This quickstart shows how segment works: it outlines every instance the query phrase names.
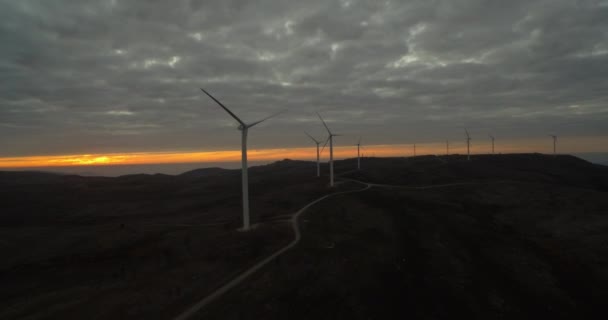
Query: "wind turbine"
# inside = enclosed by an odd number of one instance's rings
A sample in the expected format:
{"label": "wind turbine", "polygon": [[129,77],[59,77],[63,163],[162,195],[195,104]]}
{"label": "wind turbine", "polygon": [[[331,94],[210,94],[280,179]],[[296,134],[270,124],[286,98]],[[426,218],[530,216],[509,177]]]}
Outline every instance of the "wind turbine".
{"label": "wind turbine", "polygon": [[306,132],[304,132],[308,137],[316,143],[317,164],[317,177],[320,177],[320,157],[319,146],[321,142],[316,140],[316,139]]}
{"label": "wind turbine", "polygon": [[336,136],[340,136],[332,133],[319,113],[317,111],[317,114],[319,118],[322,122],[326,129],[328,133],[328,139],[330,146],[330,159],[329,163],[330,171],[330,187],[334,187],[334,176],[333,155],[333,137]]}
{"label": "wind turbine", "polygon": [[357,169],[360,170],[360,148],[361,142],[361,138],[360,136],[357,145],[356,143],[357,149]]}
{"label": "wind turbine", "polygon": [[465,132],[467,139],[466,137],[467,149],[467,160],[470,160],[470,143],[471,139],[467,129],[465,127]]}
{"label": "wind turbine", "polygon": [[449,156],[449,141],[450,140],[446,139],[446,156]]}
{"label": "wind turbine", "polygon": [[249,129],[258,124],[281,113],[281,112],[276,113],[253,123],[247,124],[240,119],[219,101],[205,90],[201,88],[202,91],[219,105],[231,116],[239,123],[238,130],[240,130],[242,134],[242,194],[243,216],[243,231],[248,231],[250,227],[249,199],[248,194],[248,177],[247,154],[247,134]]}
{"label": "wind turbine", "polygon": [[416,145],[414,142],[413,147],[414,158],[416,155]]}
{"label": "wind turbine", "polygon": [[557,135],[550,135],[553,139],[553,154],[556,155],[556,147],[557,139]]}
{"label": "wind turbine", "polygon": [[489,135],[490,139],[491,137],[492,147],[492,154],[496,153],[495,152],[495,147],[494,149],[495,143],[494,144],[495,140],[495,137],[490,134]]}

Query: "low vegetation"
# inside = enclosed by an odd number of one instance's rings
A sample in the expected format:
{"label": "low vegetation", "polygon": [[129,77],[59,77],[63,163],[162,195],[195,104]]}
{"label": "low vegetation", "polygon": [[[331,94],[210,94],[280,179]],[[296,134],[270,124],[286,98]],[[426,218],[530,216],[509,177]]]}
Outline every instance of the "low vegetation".
{"label": "low vegetation", "polygon": [[[608,169],[571,156],[516,155],[476,156],[469,162],[463,157],[363,158],[361,171],[355,171],[355,160],[338,161],[335,168],[342,178],[395,186],[375,186],[365,191],[336,196],[311,207],[301,218],[303,242],[194,316],[203,319],[382,319],[398,317],[430,318],[600,318],[608,288]],[[246,233],[236,231],[240,224],[240,176],[238,170],[197,170],[177,176],[155,175],[134,175],[115,178],[64,176],[41,173],[0,172],[0,196],[4,207],[0,215],[0,319],[118,319],[123,318],[170,319],[235,275],[291,240],[293,235],[287,219],[289,215],[312,200],[332,191],[327,186],[327,177],[314,178],[315,168],[312,162],[284,161],[250,169],[252,208],[258,227]],[[401,186],[455,184],[420,190]],[[348,183],[337,188],[364,188],[364,183]]]}

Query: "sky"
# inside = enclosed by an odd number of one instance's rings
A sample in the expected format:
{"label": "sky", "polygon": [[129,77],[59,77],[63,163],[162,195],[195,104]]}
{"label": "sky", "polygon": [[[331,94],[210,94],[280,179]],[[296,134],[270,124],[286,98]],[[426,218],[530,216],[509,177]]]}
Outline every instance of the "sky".
{"label": "sky", "polygon": [[464,150],[464,128],[471,133],[474,152],[486,153],[490,134],[510,152],[550,152],[550,133],[559,135],[563,152],[599,152],[608,150],[608,0],[536,0],[356,1],[176,0],[170,1],[0,0],[0,167],[22,167],[36,164],[85,164],[126,163],[136,158],[141,163],[176,161],[222,161],[239,154],[240,138],[236,122],[198,88],[205,88],[246,122],[253,122],[279,111],[287,111],[249,130],[249,149],[261,156],[256,159],[314,156],[312,142],[303,134],[304,130],[321,140],[327,135],[315,113],[320,111],[333,131],[344,135],[336,139],[336,146],[353,146],[361,136],[369,154],[393,148],[392,154],[407,154],[413,142],[429,153],[441,153],[448,138],[456,150]]}

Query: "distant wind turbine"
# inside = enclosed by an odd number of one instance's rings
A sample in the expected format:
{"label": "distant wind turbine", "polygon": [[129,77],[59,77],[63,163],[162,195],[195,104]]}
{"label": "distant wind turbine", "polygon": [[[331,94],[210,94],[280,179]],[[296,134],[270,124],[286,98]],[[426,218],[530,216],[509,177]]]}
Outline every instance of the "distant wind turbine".
{"label": "distant wind turbine", "polygon": [[317,140],[309,134],[306,132],[304,132],[308,137],[316,143],[316,147],[317,163],[317,177],[320,177],[320,157],[319,146],[321,142]]}
{"label": "distant wind turbine", "polygon": [[330,171],[330,186],[333,187],[334,185],[334,176],[333,155],[333,137],[336,136],[340,136],[332,133],[319,113],[317,111],[317,114],[319,118],[322,122],[326,129],[328,133],[328,139],[330,147],[330,159],[329,163]]}
{"label": "distant wind turbine", "polygon": [[247,124],[240,119],[225,106],[208,92],[201,88],[202,91],[220,106],[239,123],[238,130],[242,131],[242,194],[243,216],[243,230],[246,231],[250,229],[249,197],[248,196],[248,177],[247,154],[247,137],[248,129],[260,123],[281,113],[282,111],[271,115],[258,121],[248,124]]}
{"label": "distant wind turbine", "polygon": [[360,136],[357,145],[356,143],[357,149],[357,169],[360,170],[360,158],[361,160],[360,153],[361,138]]}
{"label": "distant wind turbine", "polygon": [[467,149],[467,160],[470,160],[470,143],[471,139],[467,129],[465,127],[465,132],[467,139],[466,137]]}
{"label": "distant wind turbine", "polygon": [[414,158],[416,155],[416,145],[414,142],[413,147]]}
{"label": "distant wind turbine", "polygon": [[557,135],[550,135],[553,139],[553,154],[556,155],[556,147],[557,139]]}
{"label": "distant wind turbine", "polygon": [[492,147],[492,154],[496,153],[495,152],[495,147],[494,149],[495,143],[495,137],[490,134],[489,135],[490,139],[491,137]]}
{"label": "distant wind turbine", "polygon": [[446,139],[446,155],[449,156],[449,141],[450,140]]}

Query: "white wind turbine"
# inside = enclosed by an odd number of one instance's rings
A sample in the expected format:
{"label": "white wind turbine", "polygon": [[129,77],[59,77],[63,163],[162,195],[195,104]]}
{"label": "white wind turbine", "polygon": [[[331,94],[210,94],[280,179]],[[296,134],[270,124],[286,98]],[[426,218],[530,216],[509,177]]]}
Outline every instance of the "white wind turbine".
{"label": "white wind turbine", "polygon": [[356,143],[357,149],[357,169],[360,170],[360,158],[361,160],[360,153],[361,138],[360,136],[357,145]]}
{"label": "white wind turbine", "polygon": [[496,153],[495,152],[495,137],[493,135],[489,134],[490,139],[491,137],[492,147],[492,154]]}
{"label": "white wind turbine", "polygon": [[467,149],[467,160],[470,160],[470,143],[471,139],[467,129],[465,127],[465,132],[467,139],[466,137]]}
{"label": "white wind turbine", "polygon": [[320,177],[320,157],[319,146],[321,142],[317,140],[309,134],[306,132],[304,132],[309,138],[315,142],[316,146],[317,164],[317,177]]}
{"label": "white wind turbine", "polygon": [[219,105],[231,116],[239,123],[238,130],[242,131],[242,194],[243,216],[243,226],[242,230],[246,231],[250,229],[249,197],[248,196],[248,177],[247,154],[247,137],[248,129],[264,121],[277,115],[282,112],[276,113],[253,123],[247,124],[240,119],[219,101],[201,87],[201,90]]}
{"label": "white wind turbine", "polygon": [[553,141],[553,154],[556,155],[556,147],[557,139],[557,135],[549,135],[552,137]]}
{"label": "white wind turbine", "polygon": [[334,185],[334,176],[333,155],[333,137],[336,136],[340,136],[332,133],[319,113],[317,112],[318,117],[319,117],[326,129],[328,133],[328,139],[330,146],[330,159],[329,163],[330,171],[330,186],[333,187]]}

